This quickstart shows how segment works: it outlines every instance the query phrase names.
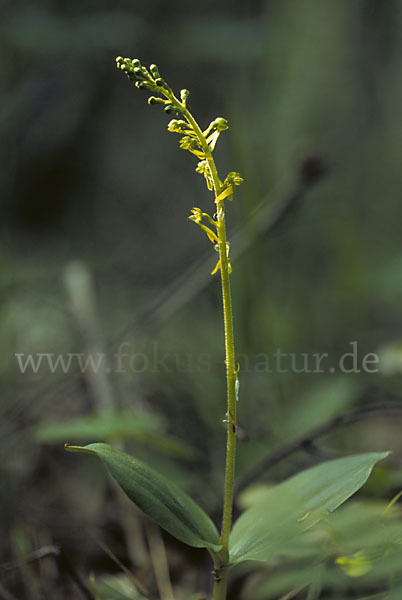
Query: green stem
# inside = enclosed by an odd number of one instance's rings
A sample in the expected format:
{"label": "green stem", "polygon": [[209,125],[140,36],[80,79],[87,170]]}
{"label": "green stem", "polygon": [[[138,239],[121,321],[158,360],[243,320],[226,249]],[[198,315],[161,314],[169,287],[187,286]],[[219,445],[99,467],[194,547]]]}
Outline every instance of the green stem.
{"label": "green stem", "polygon": [[226,600],[227,589],[228,577],[228,569],[222,569],[219,573],[219,577],[215,578],[213,590],[213,595],[212,600]]}
{"label": "green stem", "polygon": [[[225,340],[225,355],[227,390],[227,436],[225,480],[223,513],[221,535],[221,543],[226,551],[229,545],[229,536],[231,527],[234,481],[236,445],[236,382],[237,374],[235,364],[234,338],[230,284],[229,261],[227,249],[227,244],[224,200],[217,200],[217,233],[219,241],[219,251],[224,320]],[[213,183],[216,201],[221,191],[222,185],[219,179],[212,153],[204,136],[199,126],[189,111],[185,109],[184,114],[197,136],[208,163]],[[216,596],[217,600],[226,596]]]}
{"label": "green stem", "polygon": [[229,553],[229,538],[231,527],[234,485],[236,446],[236,383],[237,373],[235,363],[235,356],[230,277],[230,263],[228,258],[224,200],[217,200],[222,190],[223,185],[219,178],[212,152],[200,127],[188,109],[173,95],[171,100],[179,109],[197,136],[202,150],[207,160],[213,184],[216,205],[218,246],[219,250],[225,338],[225,356],[227,391],[227,436],[225,474],[224,497],[222,523],[220,541],[223,547],[221,554],[226,557],[225,563],[215,562],[215,572],[220,575],[215,577],[213,592],[213,600],[226,600],[227,584],[229,568],[227,564]]}
{"label": "green stem", "polygon": [[226,232],[224,216],[219,220],[219,209],[218,212],[218,237],[220,241],[219,245],[221,265],[221,277],[224,319],[225,333],[225,341],[227,392],[227,436],[225,482],[223,515],[221,535],[221,542],[225,548],[228,548],[231,525],[233,497],[235,466],[236,438],[236,395],[235,391],[236,379],[233,324],[228,260],[226,246]]}

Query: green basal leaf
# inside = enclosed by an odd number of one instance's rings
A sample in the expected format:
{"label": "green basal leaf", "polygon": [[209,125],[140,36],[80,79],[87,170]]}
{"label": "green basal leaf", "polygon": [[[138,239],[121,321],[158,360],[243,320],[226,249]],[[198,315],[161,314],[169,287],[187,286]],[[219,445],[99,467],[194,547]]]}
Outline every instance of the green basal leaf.
{"label": "green basal leaf", "polygon": [[94,443],[83,447],[66,445],[66,450],[94,454],[98,456],[112,476],[127,495],[149,518],[173,536],[190,546],[197,547],[205,547],[217,553],[221,549],[217,529],[207,514],[184,491],[154,470],[145,464],[124,452],[104,443]]}
{"label": "green basal leaf", "polygon": [[247,560],[267,561],[280,554],[285,554],[291,550],[297,536],[316,523],[329,512],[333,511],[359,489],[367,480],[375,464],[389,455],[389,452],[361,454],[325,462],[298,474],[267,491],[259,501],[244,513],[235,523],[230,538],[230,563],[235,564]]}

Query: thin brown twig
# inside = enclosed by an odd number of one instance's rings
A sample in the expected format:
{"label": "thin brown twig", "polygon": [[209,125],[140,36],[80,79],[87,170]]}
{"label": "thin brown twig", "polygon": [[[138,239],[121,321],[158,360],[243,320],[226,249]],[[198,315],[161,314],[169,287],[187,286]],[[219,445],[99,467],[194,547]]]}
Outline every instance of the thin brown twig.
{"label": "thin brown twig", "polygon": [[130,569],[123,564],[120,560],[106,544],[97,537],[93,536],[94,540],[105,553],[121,570],[123,572],[124,572],[128,579],[130,579],[134,587],[140,591],[143,596],[150,600],[151,600],[150,594],[139,580]]}
{"label": "thin brown twig", "polygon": [[148,520],[145,524],[145,530],[149,546],[150,556],[154,571],[160,597],[161,600],[174,600],[174,595],[170,578],[169,567],[167,557],[166,550],[159,527],[150,522]]}
{"label": "thin brown twig", "polygon": [[49,545],[38,549],[29,554],[22,559],[11,561],[6,563],[0,564],[0,575],[7,572],[19,569],[21,566],[39,561],[49,557],[58,558],[60,555],[60,550],[57,546],[53,545]]}
{"label": "thin brown twig", "polygon": [[83,579],[74,566],[60,548],[54,545],[49,545],[38,549],[29,554],[22,559],[1,564],[0,567],[0,575],[19,569],[24,565],[33,563],[47,558],[52,557],[56,560],[60,569],[65,571],[76,585],[81,591],[86,600],[96,600],[93,594],[86,584]]}
{"label": "thin brown twig", "polygon": [[78,571],[65,554],[61,552],[58,558],[58,563],[60,568],[65,570],[68,574],[71,579],[81,591],[86,600],[96,600],[95,596],[83,579]]}

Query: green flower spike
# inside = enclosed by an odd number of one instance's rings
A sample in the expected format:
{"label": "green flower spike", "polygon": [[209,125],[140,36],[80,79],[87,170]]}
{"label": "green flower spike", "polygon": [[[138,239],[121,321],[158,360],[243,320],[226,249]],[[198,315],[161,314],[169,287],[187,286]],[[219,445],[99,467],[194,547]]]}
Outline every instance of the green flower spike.
{"label": "green flower spike", "polygon": [[[213,191],[216,208],[214,219],[197,208],[193,209],[190,219],[203,229],[219,254],[219,259],[212,275],[220,271],[222,290],[225,332],[225,357],[227,388],[227,406],[231,421],[227,425],[227,444],[224,500],[222,526],[220,540],[224,557],[214,561],[216,576],[213,595],[214,600],[226,598],[226,591],[228,567],[229,535],[231,529],[235,460],[236,434],[236,423],[237,375],[234,348],[234,341],[230,287],[230,276],[232,269],[229,257],[229,245],[226,235],[225,210],[225,199],[232,199],[234,187],[243,181],[237,173],[230,173],[223,183],[219,176],[213,156],[213,152],[220,134],[228,128],[228,121],[222,117],[215,118],[205,131],[201,128],[187,106],[188,90],[182,89],[178,98],[160,75],[156,65],[149,67],[150,78],[138,60],[134,61],[118,57],[117,66],[133,81],[144,84],[145,88],[153,92],[149,104],[162,104],[168,115],[175,111],[180,117],[171,121],[168,126],[168,131],[183,134],[179,144],[181,148],[190,152],[198,158],[196,171],[204,176],[208,190]],[[182,121],[186,124],[184,128]]]}
{"label": "green flower spike", "polygon": [[148,101],[150,105],[160,103],[166,106],[165,111],[169,113],[175,111],[180,110],[181,107],[176,106],[172,101],[174,99],[174,95],[171,89],[165,81],[161,78],[158,67],[154,64],[150,66],[149,70],[141,64],[140,60],[125,58],[120,56],[116,58],[117,68],[125,73],[129,80],[134,82],[138,89],[149,90],[161,97],[151,96]]}
{"label": "green flower spike", "polygon": [[240,184],[243,180],[238,173],[230,172],[223,184],[219,178],[217,172],[211,173],[212,155],[221,132],[229,128],[228,121],[222,117],[215,118],[210,124],[206,130],[202,131],[187,108],[187,100],[190,92],[186,89],[180,89],[180,101],[175,95],[170,87],[161,76],[157,65],[151,64],[148,69],[142,65],[140,59],[131,59],[118,56],[116,60],[117,68],[125,73],[129,80],[133,82],[137,88],[153,92],[147,101],[151,105],[161,104],[167,114],[175,113],[184,117],[180,119],[172,119],[168,125],[168,131],[178,133],[183,136],[179,142],[180,148],[187,150],[196,156],[200,160],[195,170],[204,176],[209,191],[215,190],[215,200],[217,204],[227,198],[231,200],[233,195],[233,187]]}

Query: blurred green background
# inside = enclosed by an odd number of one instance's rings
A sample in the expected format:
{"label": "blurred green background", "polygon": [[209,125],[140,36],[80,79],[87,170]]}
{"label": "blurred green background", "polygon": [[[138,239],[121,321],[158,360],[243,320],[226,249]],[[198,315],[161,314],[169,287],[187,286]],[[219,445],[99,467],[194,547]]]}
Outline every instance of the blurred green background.
{"label": "blurred green background", "polygon": [[[228,209],[229,228],[243,230],[232,278],[237,351],[241,357],[239,477],[280,445],[337,415],[366,405],[400,401],[402,364],[401,127],[402,105],[402,4],[396,0],[279,0],[196,2],[179,0],[54,1],[1,2],[1,223],[0,506],[0,562],[18,561],[40,547],[58,544],[73,567],[49,559],[10,569],[4,575],[4,587],[18,598],[82,598],[92,571],[97,580],[110,573],[119,578],[122,570],[104,549],[105,544],[156,595],[152,544],[166,550],[177,599],[189,600],[192,592],[208,590],[209,568],[202,552],[189,551],[151,529],[116,491],[95,461],[64,453],[63,442],[105,439],[121,445],[166,472],[216,517],[223,486],[225,390],[219,280],[199,258],[212,253],[207,239],[187,218],[193,205],[212,212],[212,200],[191,156],[178,148],[178,137],[165,131],[169,119],[115,69],[115,56],[139,57],[145,65],[155,62],[173,89],[189,88],[191,109],[203,127],[218,115],[228,119],[231,127],[220,138],[215,154],[221,175],[237,170],[246,178]],[[389,500],[402,486],[400,420],[384,415],[337,430],[267,472],[265,480],[280,479],[323,458],[360,451],[391,449],[394,455],[365,494]],[[267,370],[261,362],[279,350],[284,353],[329,353],[322,373]],[[99,373],[81,372],[74,358],[68,368],[48,369],[46,354],[106,353]],[[356,341],[359,362],[369,352],[380,356],[378,373],[329,371]],[[264,224],[274,212],[295,195],[298,209],[290,211],[270,233]],[[29,367],[22,373],[16,355],[37,357],[46,355],[36,373]],[[301,180],[300,169],[307,161],[323,171],[318,182]],[[137,597],[128,583],[129,592],[103,592],[101,598]],[[232,589],[230,598],[244,598],[241,585]]]}

